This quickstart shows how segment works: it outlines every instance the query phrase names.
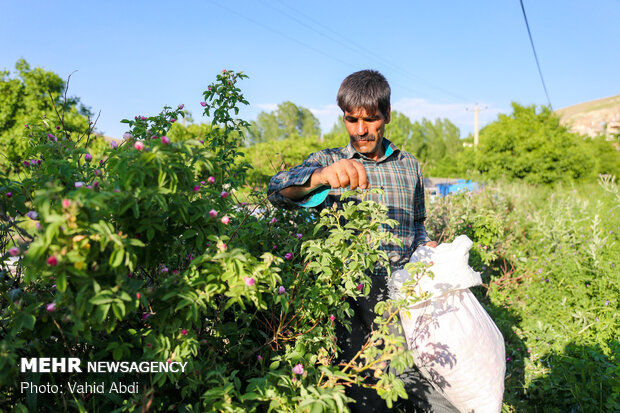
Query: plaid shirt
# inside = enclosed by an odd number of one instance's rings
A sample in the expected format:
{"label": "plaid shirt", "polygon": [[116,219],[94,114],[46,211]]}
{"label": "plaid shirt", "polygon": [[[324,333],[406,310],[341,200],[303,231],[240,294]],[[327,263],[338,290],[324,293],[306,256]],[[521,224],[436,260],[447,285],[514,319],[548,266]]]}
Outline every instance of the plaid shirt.
{"label": "plaid shirt", "polygon": [[429,241],[424,225],[426,217],[423,180],[418,162],[413,155],[399,149],[387,139],[383,138],[385,153],[383,157],[375,161],[357,152],[351,144],[343,148],[326,149],[312,154],[301,164],[287,171],[281,171],[272,178],[268,188],[269,200],[275,206],[291,209],[301,207],[315,207],[320,208],[331,207],[334,203],[341,207],[340,196],[346,189],[341,188],[335,189],[324,187],[316,189],[303,199],[297,202],[293,201],[278,192],[283,189],[290,186],[305,184],[315,170],[329,165],[341,159],[356,159],[364,165],[371,188],[380,188],[386,192],[382,195],[372,194],[369,199],[388,206],[388,216],[400,223],[393,230],[395,235],[403,242],[403,247],[392,245],[384,245],[383,249],[388,253],[393,268],[399,268],[409,261],[411,255],[419,245]]}

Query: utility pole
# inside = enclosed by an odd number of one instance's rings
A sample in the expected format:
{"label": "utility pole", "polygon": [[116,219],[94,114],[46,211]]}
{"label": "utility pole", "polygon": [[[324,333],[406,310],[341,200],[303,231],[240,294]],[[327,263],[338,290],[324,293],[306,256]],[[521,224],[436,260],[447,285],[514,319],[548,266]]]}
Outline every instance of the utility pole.
{"label": "utility pole", "polygon": [[[474,148],[478,147],[479,141],[479,113],[480,111],[478,103],[476,103],[474,111]],[[486,105],[483,110],[487,109]],[[467,111],[470,111],[470,109],[466,108]]]}
{"label": "utility pole", "polygon": [[476,102],[475,111],[475,120],[474,129],[475,127],[474,134],[474,145],[475,149],[478,145],[479,141],[479,107],[477,103]]}

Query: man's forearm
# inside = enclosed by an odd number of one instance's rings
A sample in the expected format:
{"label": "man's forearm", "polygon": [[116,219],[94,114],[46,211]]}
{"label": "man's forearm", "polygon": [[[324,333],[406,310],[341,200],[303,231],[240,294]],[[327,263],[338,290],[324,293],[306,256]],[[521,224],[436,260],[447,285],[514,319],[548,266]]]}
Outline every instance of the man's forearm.
{"label": "man's forearm", "polygon": [[295,185],[284,188],[280,190],[280,194],[294,201],[298,201],[302,199],[310,193],[322,185],[320,178],[320,173],[323,168],[317,168],[312,174],[305,184],[301,185]]}

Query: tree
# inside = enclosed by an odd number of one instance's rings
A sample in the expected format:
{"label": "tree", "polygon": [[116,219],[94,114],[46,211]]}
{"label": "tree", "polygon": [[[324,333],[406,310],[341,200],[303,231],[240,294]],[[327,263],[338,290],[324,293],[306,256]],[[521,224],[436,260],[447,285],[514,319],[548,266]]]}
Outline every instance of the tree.
{"label": "tree", "polygon": [[[10,77],[10,71],[0,71],[0,151],[4,156],[0,156],[0,170],[7,173],[20,171],[23,167],[22,163],[30,150],[28,140],[24,138],[27,133],[27,126],[43,118],[47,118],[51,134],[58,135],[65,132],[83,132],[89,129],[89,119],[92,115],[89,109],[82,105],[77,97],[65,97],[66,82],[56,74],[39,67],[32,69],[25,60],[20,59],[15,66],[17,72],[15,77]],[[65,108],[62,121],[58,120],[55,111]]]}
{"label": "tree", "polygon": [[285,139],[291,137],[308,137],[317,138],[321,135],[320,124],[317,118],[313,115],[309,109],[300,107],[289,101],[278,104],[278,108],[270,113],[264,112],[259,113],[256,121],[252,121],[249,130],[248,137],[251,143]]}
{"label": "tree", "polygon": [[445,169],[446,164],[454,163],[455,156],[463,149],[460,139],[460,131],[454,124],[447,119],[437,119],[433,122],[425,118],[420,121],[412,122],[407,116],[396,111],[392,111],[391,121],[386,128],[386,136],[400,148],[409,152],[416,156],[420,162],[425,163],[431,168],[436,168],[441,165],[440,169]]}
{"label": "tree", "polygon": [[559,119],[546,105],[537,110],[536,105],[523,106],[513,102],[513,113],[509,115],[500,114],[497,120],[483,128],[480,133],[480,145],[474,153],[470,167],[492,179],[505,178],[509,180],[521,179],[531,183],[549,184],[560,181],[584,178],[591,175],[595,168],[595,164],[592,152],[582,137],[575,135],[559,123]]}

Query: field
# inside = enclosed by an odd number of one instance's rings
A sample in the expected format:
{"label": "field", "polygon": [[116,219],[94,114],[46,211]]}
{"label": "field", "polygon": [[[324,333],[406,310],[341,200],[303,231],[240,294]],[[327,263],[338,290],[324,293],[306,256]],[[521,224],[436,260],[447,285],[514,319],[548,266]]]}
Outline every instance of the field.
{"label": "field", "polygon": [[483,273],[484,287],[476,287],[475,292],[504,335],[507,355],[507,370],[504,412],[602,412],[617,411],[620,407],[618,375],[619,335],[618,300],[620,289],[620,272],[617,267],[620,258],[619,231],[620,200],[617,187],[608,179],[595,184],[559,187],[554,189],[515,184],[509,185],[489,185],[478,194],[461,194],[440,199],[429,205],[431,231],[439,237],[449,239],[459,233],[465,233],[478,242],[471,255],[471,264]]}

